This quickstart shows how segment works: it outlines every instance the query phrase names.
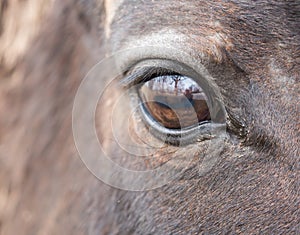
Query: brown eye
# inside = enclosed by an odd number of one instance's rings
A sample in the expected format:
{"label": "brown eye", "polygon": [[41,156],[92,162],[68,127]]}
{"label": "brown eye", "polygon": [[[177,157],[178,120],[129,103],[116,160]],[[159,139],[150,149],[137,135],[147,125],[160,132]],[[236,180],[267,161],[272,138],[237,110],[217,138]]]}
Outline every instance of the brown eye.
{"label": "brown eye", "polygon": [[165,76],[159,76],[152,79],[143,84],[139,89],[139,95],[142,101],[144,107],[153,120],[157,122],[162,126],[169,129],[181,129],[197,125],[199,123],[210,120],[210,115],[207,103],[207,98],[201,87],[193,80],[189,77],[178,75],[167,75]]}

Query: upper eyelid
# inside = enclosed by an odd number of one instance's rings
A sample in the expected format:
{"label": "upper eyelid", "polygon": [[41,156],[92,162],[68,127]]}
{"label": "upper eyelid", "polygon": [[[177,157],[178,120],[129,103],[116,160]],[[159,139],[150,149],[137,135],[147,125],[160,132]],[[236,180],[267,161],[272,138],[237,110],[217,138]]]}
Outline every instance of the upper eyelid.
{"label": "upper eyelid", "polygon": [[138,69],[132,69],[128,71],[129,75],[128,75],[123,79],[120,81],[120,85],[125,88],[128,87],[139,84],[143,82],[143,83],[148,81],[155,77],[161,76],[172,75],[180,75],[180,74],[173,71],[172,70],[161,67],[150,66],[146,66]]}
{"label": "upper eyelid", "polygon": [[161,76],[174,75],[180,75],[189,77],[197,80],[202,76],[193,69],[189,66],[183,63],[176,60],[169,59],[163,58],[150,58],[142,60],[130,64],[125,70],[124,74],[129,74],[124,78],[120,80],[119,85],[124,88],[128,88],[132,86],[137,85],[143,82],[145,82],[155,77]]}

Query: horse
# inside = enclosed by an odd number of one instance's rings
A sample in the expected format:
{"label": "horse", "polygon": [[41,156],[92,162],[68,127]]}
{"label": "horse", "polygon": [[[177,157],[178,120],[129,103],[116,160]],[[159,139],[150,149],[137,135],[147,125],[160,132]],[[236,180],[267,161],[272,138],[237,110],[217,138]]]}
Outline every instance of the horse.
{"label": "horse", "polygon": [[[0,121],[0,234],[293,234],[299,233],[299,204],[299,97],[300,57],[300,4],[297,0],[281,1],[270,0],[254,1],[231,0],[227,1],[124,0],[8,1],[0,2],[0,72],[1,76],[0,109],[2,114]],[[135,103],[143,102],[140,87],[160,76],[188,76],[205,91],[211,119],[200,123],[197,118],[193,127],[185,129],[170,129],[157,123],[147,108],[133,104],[138,110],[131,108],[131,101],[126,95],[129,89]],[[90,73],[94,75],[93,85],[104,91],[97,109],[93,116],[103,153],[119,165],[129,170],[120,175],[83,156],[80,145],[73,136],[81,137],[85,129],[75,133],[77,118],[86,117],[84,112],[74,113],[78,91]],[[128,136],[140,140],[138,150],[130,147]],[[86,104],[79,106],[83,111],[92,101],[91,94],[84,96]],[[92,146],[92,140],[83,137],[84,146]],[[109,58],[113,58],[113,66],[105,71]],[[139,172],[151,172],[144,179]],[[101,68],[89,73],[95,65]],[[116,86],[109,85],[112,77]],[[153,169],[159,169],[159,174],[155,175]],[[149,145],[154,152],[148,153]],[[165,169],[161,167],[171,162]],[[119,68],[117,73],[112,68]],[[170,172],[170,177],[164,171]]]}

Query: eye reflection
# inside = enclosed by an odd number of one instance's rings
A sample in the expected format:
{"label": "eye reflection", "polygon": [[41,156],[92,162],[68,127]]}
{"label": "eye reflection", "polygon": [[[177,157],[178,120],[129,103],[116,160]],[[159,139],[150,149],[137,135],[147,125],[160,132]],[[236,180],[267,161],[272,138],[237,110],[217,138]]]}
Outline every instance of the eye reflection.
{"label": "eye reflection", "polygon": [[207,103],[207,98],[201,87],[193,80],[189,77],[178,75],[168,75],[166,76],[162,76],[156,77],[145,83],[142,86],[139,90],[139,94],[145,109],[152,118],[161,125],[170,129],[180,129],[193,126],[204,121],[210,121],[210,115]]}

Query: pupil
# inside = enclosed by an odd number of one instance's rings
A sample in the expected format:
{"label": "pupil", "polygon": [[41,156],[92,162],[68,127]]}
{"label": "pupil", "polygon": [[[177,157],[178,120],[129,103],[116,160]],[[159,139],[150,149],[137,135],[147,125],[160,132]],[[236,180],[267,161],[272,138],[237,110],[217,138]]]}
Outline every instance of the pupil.
{"label": "pupil", "polygon": [[179,75],[169,75],[167,76],[162,76],[154,78],[144,84],[139,90],[139,94],[143,103],[143,105],[152,118],[153,119],[163,126],[170,129],[180,129],[195,125],[201,122],[210,120],[210,116],[207,101],[207,97],[199,85],[193,80],[191,78]]}

